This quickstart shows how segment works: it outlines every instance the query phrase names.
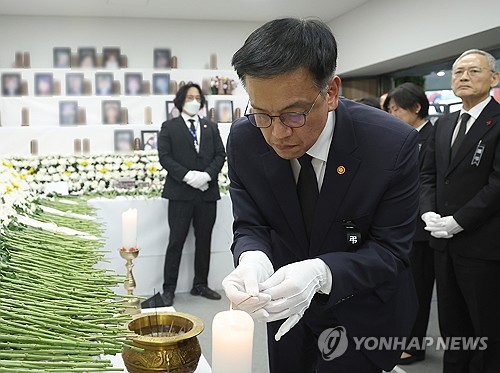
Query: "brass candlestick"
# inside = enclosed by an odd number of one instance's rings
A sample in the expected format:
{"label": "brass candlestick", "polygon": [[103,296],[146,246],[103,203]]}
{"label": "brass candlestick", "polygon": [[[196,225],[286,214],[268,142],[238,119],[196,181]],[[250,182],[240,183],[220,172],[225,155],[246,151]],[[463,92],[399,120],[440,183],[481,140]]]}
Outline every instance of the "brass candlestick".
{"label": "brass candlestick", "polygon": [[134,265],[132,260],[136,259],[139,253],[139,249],[129,249],[122,248],[120,251],[120,256],[126,260],[126,265],[127,273],[126,278],[124,282],[124,286],[125,290],[127,290],[129,297],[123,301],[126,306],[125,312],[129,314],[135,314],[140,312],[140,306],[139,299],[133,296],[133,292],[136,286],[136,283],[133,274],[132,269]]}

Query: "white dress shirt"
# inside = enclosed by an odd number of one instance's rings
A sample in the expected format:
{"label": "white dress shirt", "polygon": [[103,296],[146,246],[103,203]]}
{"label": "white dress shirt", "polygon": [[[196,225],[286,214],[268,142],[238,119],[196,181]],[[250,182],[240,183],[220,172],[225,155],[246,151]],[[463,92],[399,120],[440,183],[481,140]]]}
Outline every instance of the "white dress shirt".
{"label": "white dress shirt", "polygon": [[[459,124],[463,113],[467,113],[471,116],[468,121],[466,125],[466,129],[465,133],[467,134],[470,129],[480,115],[484,108],[485,108],[492,98],[490,96],[478,104],[469,110],[470,111],[461,110],[459,116],[458,122]],[[452,136],[451,145],[452,145],[456,138],[458,134],[459,129],[460,125],[456,125]]]}
{"label": "white dress shirt", "polygon": [[193,116],[189,116],[189,115],[183,112],[182,111],[181,116],[184,120],[187,127],[191,134],[190,128],[191,124],[188,120],[194,120],[194,126],[196,130],[196,136],[197,140],[194,144],[197,152],[199,152],[199,145],[201,141],[201,137],[200,122],[198,115]]}
{"label": "white dress shirt", "polygon": [[[324,128],[316,142],[307,152],[312,158],[311,163],[315,171],[319,189],[321,190],[322,185],[326,169],[326,165],[335,127],[335,112],[333,111],[329,113],[329,114]],[[301,166],[297,159],[290,160],[292,169],[296,183],[298,180]]]}

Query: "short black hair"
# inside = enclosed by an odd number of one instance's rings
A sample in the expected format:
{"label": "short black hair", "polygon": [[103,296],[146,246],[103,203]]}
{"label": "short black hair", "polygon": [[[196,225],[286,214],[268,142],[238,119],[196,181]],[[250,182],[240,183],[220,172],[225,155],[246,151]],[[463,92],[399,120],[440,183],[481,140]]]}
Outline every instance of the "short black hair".
{"label": "short black hair", "polygon": [[193,87],[197,88],[199,92],[201,98],[200,105],[200,109],[201,109],[205,106],[206,102],[206,100],[201,88],[198,84],[194,83],[188,83],[179,88],[179,89],[173,102],[175,106],[181,113],[186,99],[187,93],[188,90]]}
{"label": "short black hair", "polygon": [[244,85],[246,76],[261,78],[270,78],[305,67],[313,76],[316,86],[321,90],[325,88],[335,72],[337,57],[337,44],[334,36],[328,26],[320,20],[311,19],[283,18],[268,22],[254,31],[246,40],[243,46],[233,55],[232,64]]}
{"label": "short black hair", "polygon": [[396,105],[401,108],[407,110],[415,110],[418,104],[421,106],[417,116],[422,119],[428,117],[429,102],[425,93],[421,87],[411,82],[406,82],[394,88],[388,93],[383,105],[384,110],[388,111],[389,102],[392,98]]}

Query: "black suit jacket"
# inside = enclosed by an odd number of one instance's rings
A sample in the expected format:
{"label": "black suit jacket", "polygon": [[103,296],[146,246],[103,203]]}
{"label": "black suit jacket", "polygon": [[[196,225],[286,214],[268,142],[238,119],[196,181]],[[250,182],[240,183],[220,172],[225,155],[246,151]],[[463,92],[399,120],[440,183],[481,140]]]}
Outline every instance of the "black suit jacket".
{"label": "black suit jacket", "polygon": [[[444,216],[452,215],[464,230],[450,239],[431,239],[431,245],[438,250],[443,250],[447,247],[458,254],[466,257],[496,260],[500,260],[500,250],[498,245],[500,235],[500,105],[492,98],[468,132],[454,159],[450,161],[450,144],[454,128],[458,120],[459,112],[454,113],[440,119],[435,124],[435,133],[431,137],[421,176],[422,182],[422,198],[421,212],[433,211]],[[480,159],[477,157],[481,151]]]}
{"label": "black suit jacket", "polygon": [[[336,317],[351,336],[403,336],[409,334],[416,311],[416,301],[409,264],[409,254],[414,236],[419,194],[417,132],[401,121],[379,110],[341,98],[336,113],[336,123],[309,244],[296,191],[296,185],[289,161],[280,158],[266,142],[259,129],[252,126],[245,117],[233,122],[228,141],[228,155],[230,186],[234,217],[234,240],[232,248],[236,264],[240,255],[247,250],[261,250],[272,260],[275,270],[290,263],[317,257],[323,259],[330,268],[333,276],[333,287],[326,304],[311,304],[311,308],[319,306],[326,317]],[[398,351],[366,351],[368,356],[380,366],[389,371],[400,356]],[[354,251],[347,241],[346,221],[353,222],[362,235],[360,245]]]}
{"label": "black suit jacket", "polygon": [[[191,201],[200,193],[204,201],[214,201],[220,199],[218,180],[218,175],[225,161],[225,149],[216,123],[210,121],[204,118],[200,118],[200,129],[201,133],[199,153],[195,149],[193,138],[183,118],[179,117],[163,122],[158,141],[159,164],[168,172],[162,195],[166,199]],[[211,178],[208,189],[203,192],[190,186],[182,180],[189,170],[194,170],[207,172]]]}
{"label": "black suit jacket", "polygon": [[[430,137],[434,130],[434,128],[431,122],[427,120],[427,123],[420,129],[418,138],[419,154],[419,169],[422,170],[423,168],[425,156],[429,143]],[[424,229],[425,224],[419,217],[417,220],[417,227],[415,235],[414,241],[421,242],[428,242],[430,238],[430,233]]]}

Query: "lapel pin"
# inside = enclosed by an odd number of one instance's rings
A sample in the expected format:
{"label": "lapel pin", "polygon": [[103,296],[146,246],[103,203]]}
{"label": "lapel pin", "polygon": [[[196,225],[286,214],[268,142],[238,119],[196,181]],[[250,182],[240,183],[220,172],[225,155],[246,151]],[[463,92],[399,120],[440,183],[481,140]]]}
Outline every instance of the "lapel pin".
{"label": "lapel pin", "polygon": [[202,127],[207,128],[207,125],[206,124]]}
{"label": "lapel pin", "polygon": [[346,170],[344,166],[338,166],[337,169],[337,173],[340,175],[344,174]]}
{"label": "lapel pin", "polygon": [[487,121],[486,124],[487,125],[489,126],[493,123],[491,121]]}

